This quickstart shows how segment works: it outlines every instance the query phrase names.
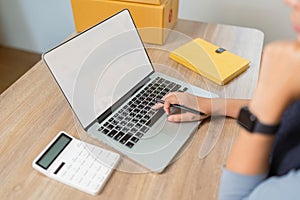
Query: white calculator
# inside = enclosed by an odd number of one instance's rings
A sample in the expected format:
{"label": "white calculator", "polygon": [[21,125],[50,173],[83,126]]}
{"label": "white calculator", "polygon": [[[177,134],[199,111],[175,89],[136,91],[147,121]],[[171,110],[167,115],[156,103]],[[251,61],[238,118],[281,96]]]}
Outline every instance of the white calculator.
{"label": "white calculator", "polygon": [[95,195],[99,193],[105,184],[118,162],[120,155],[111,151],[106,150],[97,146],[81,141],[71,136],[65,132],[59,132],[59,133],[38,156],[32,163],[33,168],[51,178],[90,194]]}

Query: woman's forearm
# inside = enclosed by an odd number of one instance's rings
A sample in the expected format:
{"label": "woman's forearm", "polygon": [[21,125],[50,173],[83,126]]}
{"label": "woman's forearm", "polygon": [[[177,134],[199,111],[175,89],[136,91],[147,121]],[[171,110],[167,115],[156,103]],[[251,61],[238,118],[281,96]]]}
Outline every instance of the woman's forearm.
{"label": "woman's forearm", "polygon": [[[267,172],[269,168],[269,158],[273,143],[274,139],[274,134],[252,133],[248,132],[245,128],[241,128],[240,133],[237,139],[230,155],[227,162],[227,167],[228,169],[237,173],[249,175],[257,175],[262,174]],[[263,96],[263,94],[256,92],[256,96],[254,98],[249,104],[249,109],[262,123],[270,125],[275,125],[280,123],[280,119],[287,104],[285,103],[280,103],[280,99],[272,101],[275,105],[268,103],[271,102],[268,97]]]}
{"label": "woman's forearm", "polygon": [[271,148],[273,143],[274,137],[269,135],[268,136],[257,133],[250,133],[243,129],[242,128],[230,155],[227,161],[226,168],[232,171],[240,174],[251,175],[258,175],[263,174],[268,172],[269,166],[269,159]]}
{"label": "woman's forearm", "polygon": [[247,106],[249,104],[250,100],[244,99],[226,99],[226,116],[231,117],[236,119],[238,116],[240,110],[243,106]]}
{"label": "woman's forearm", "polygon": [[234,118],[236,119],[241,108],[244,106],[248,105],[250,100],[244,99],[232,99],[216,98],[212,98],[214,99],[210,99],[211,109],[211,115],[224,115],[228,117]]}

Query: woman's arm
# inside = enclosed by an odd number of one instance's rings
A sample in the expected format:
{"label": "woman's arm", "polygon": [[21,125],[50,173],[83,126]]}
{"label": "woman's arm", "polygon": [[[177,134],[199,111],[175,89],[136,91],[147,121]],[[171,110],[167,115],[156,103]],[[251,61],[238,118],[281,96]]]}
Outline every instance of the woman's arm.
{"label": "woman's arm", "polygon": [[[243,106],[247,106],[249,104],[250,100],[244,99],[229,99],[217,98],[215,99],[209,99],[211,105],[209,106],[211,111],[208,113],[211,115],[224,115],[228,117],[234,118],[236,119],[238,115],[240,110]],[[199,105],[201,105],[202,98],[200,96],[199,99]],[[225,109],[224,107],[225,105]]]}
{"label": "woman's arm", "polygon": [[[255,92],[253,98],[249,104],[249,109],[263,124],[275,125],[280,123],[281,117],[284,111],[290,103],[300,98],[300,45],[296,42],[277,42],[266,47],[262,61],[262,67],[258,87]],[[227,168],[238,173],[247,174],[256,174],[265,173],[268,169],[270,151],[274,140],[274,136],[266,135],[258,133],[250,133],[242,128],[239,136],[228,159]]]}
{"label": "woman's arm", "polygon": [[[262,123],[270,125],[275,125],[279,123],[282,115],[287,106],[294,101],[300,99],[300,45],[296,42],[278,42],[267,46],[264,51],[259,82],[253,98],[249,104],[249,109]],[[221,182],[220,189],[221,187],[220,199],[242,199],[251,194],[262,181],[262,179],[254,184],[249,184],[247,180],[253,179],[253,177],[263,176],[269,171],[269,158],[274,138],[274,135],[265,135],[261,133],[251,133],[241,127],[240,133],[234,145],[227,161],[226,168],[232,174],[224,178]],[[242,177],[240,182],[236,183],[242,191],[235,192],[237,188],[230,187],[226,187],[233,176]],[[282,191],[289,200],[289,193],[283,189]],[[236,195],[239,192],[240,196]]]}
{"label": "woman's arm", "polygon": [[[169,115],[168,120],[173,122],[192,121],[201,120],[208,117],[212,115],[219,115],[226,116],[234,118],[237,118],[238,113],[241,107],[249,104],[249,100],[243,99],[235,99],[213,98],[206,98],[193,95],[187,93],[173,92],[175,93],[170,93],[165,97],[163,98],[165,102],[164,105],[159,103],[152,107],[156,109],[163,107],[166,113]],[[196,110],[198,110],[207,114],[205,117],[196,115],[191,113],[173,114],[171,112],[171,104],[178,104],[186,106]]]}

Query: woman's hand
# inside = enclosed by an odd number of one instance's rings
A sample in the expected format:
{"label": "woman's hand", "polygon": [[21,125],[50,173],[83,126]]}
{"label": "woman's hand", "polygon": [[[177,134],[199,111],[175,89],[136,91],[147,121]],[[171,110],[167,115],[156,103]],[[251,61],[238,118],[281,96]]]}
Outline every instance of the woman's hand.
{"label": "woman's hand", "polygon": [[257,89],[249,106],[251,111],[252,111],[264,122],[268,124],[274,124],[279,123],[282,114],[288,105],[294,101],[300,99],[300,46],[299,41],[282,41],[269,44],[264,50],[262,59],[260,76]]}
{"label": "woman's hand", "polygon": [[[195,121],[201,120],[206,118],[210,116],[211,114],[211,99],[207,98],[198,97],[185,92],[186,93],[178,92],[172,92],[174,93],[170,93],[163,98],[165,102],[164,104],[158,103],[152,107],[155,109],[158,109],[162,107],[169,116],[168,115],[168,120],[174,122]],[[171,104],[179,104],[205,113],[206,115],[207,116],[202,116],[187,112],[177,113],[173,113],[172,111]]]}

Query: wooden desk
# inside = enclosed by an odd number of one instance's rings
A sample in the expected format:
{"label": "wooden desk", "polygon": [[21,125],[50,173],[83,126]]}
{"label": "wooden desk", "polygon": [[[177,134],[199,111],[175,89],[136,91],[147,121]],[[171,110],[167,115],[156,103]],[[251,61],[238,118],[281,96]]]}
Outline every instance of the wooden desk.
{"label": "wooden desk", "polygon": [[[67,102],[62,94],[44,63],[40,61],[29,71],[1,95],[0,102],[0,142],[0,169],[0,191],[1,199],[96,199],[211,199],[216,199],[221,170],[239,128],[233,119],[226,119],[222,127],[219,140],[208,156],[204,159],[199,159],[199,151],[209,129],[210,121],[205,121],[194,135],[189,147],[179,159],[168,167],[162,174],[149,173],[141,174],[126,173],[116,170],[102,192],[96,196],[91,196],[48,178],[34,170],[31,166],[31,162],[46,145],[60,130],[64,130],[78,137],[78,125]],[[177,64],[168,58],[167,54],[151,49],[149,50],[150,58],[156,62],[164,63],[179,71],[182,76],[194,85],[211,88],[222,96],[238,98],[250,98],[257,82],[259,66],[263,43],[263,34],[256,30],[232,26],[218,25],[180,20],[174,29],[192,38],[201,37],[251,60],[251,68],[224,87],[218,87],[211,83],[205,82],[203,78]],[[212,135],[211,140],[215,141]]]}

